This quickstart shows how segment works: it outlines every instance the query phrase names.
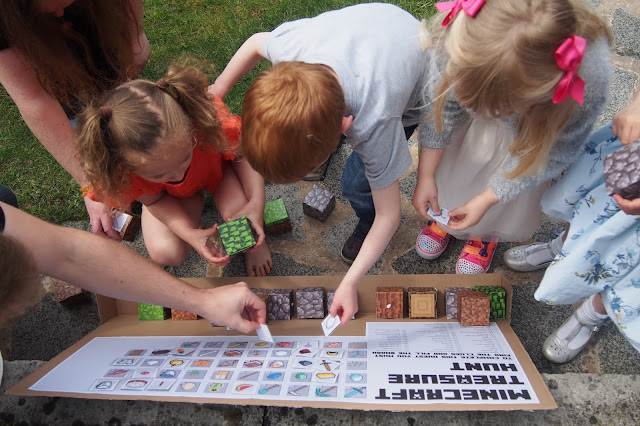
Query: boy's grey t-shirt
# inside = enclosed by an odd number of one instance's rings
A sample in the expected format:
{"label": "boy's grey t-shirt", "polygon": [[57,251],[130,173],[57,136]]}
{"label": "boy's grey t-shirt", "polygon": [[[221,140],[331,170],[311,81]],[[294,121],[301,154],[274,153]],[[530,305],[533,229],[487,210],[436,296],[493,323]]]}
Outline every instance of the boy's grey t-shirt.
{"label": "boy's grey t-shirt", "polygon": [[412,161],[403,127],[418,124],[421,114],[423,80],[426,70],[426,55],[422,50],[420,40],[420,21],[402,9],[390,4],[361,4],[334,11],[327,12],[316,17],[284,23],[270,33],[263,43],[263,55],[272,62],[297,61],[327,65],[333,69],[340,78],[348,110],[347,115],[353,115],[354,120],[346,135],[346,142],[361,156],[366,168],[366,175],[372,188],[381,189],[390,185],[407,171]]}

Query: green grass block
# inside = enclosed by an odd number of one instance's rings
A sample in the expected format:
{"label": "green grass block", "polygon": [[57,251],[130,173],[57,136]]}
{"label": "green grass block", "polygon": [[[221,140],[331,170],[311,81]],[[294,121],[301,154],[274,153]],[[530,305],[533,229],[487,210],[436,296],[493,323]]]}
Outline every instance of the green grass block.
{"label": "green grass block", "polygon": [[266,227],[272,226],[289,220],[289,216],[283,199],[279,197],[279,199],[268,202],[265,204],[264,217],[264,222]]}
{"label": "green grass block", "polygon": [[167,319],[170,315],[170,310],[161,306],[151,304],[143,303],[138,303],[138,314],[139,320],[163,320]]}
{"label": "green grass block", "polygon": [[506,318],[506,293],[505,289],[501,286],[475,286],[474,290],[483,292],[487,294],[489,298],[490,302],[490,319]]}
{"label": "green grass block", "polygon": [[225,250],[226,254],[231,255],[244,251],[254,246],[257,242],[252,229],[247,218],[244,216],[222,224],[218,228],[219,235]]}

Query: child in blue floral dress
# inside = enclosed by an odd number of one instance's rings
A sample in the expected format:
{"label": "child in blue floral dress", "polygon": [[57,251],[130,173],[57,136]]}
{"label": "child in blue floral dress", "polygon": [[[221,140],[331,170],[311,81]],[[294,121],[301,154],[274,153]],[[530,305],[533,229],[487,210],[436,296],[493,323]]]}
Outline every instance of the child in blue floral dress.
{"label": "child in blue floral dress", "polygon": [[570,361],[581,351],[606,318],[610,317],[636,350],[640,351],[640,200],[626,200],[618,195],[608,196],[604,182],[603,167],[603,157],[640,137],[640,95],[627,108],[616,115],[613,122],[595,132],[580,158],[561,178],[551,186],[542,199],[542,210],[549,215],[571,221],[562,248],[548,268],[535,296],[536,300],[556,304],[572,304],[588,298],[560,328],[547,338],[543,346],[543,354],[550,360],[558,363]]}

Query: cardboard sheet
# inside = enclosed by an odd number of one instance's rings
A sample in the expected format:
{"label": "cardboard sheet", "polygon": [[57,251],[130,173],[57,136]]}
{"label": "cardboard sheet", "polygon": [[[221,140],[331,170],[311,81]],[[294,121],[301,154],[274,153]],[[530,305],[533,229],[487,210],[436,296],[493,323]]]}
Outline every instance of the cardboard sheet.
{"label": "cardboard sheet", "polygon": [[[499,273],[482,276],[434,275],[366,276],[359,288],[359,312],[354,320],[325,338],[320,324],[322,320],[296,319],[268,323],[277,344],[260,350],[257,336],[243,336],[222,327],[211,327],[207,321],[137,321],[136,304],[99,297],[102,326],[8,391],[9,394],[61,396],[107,399],[139,399],[255,405],[301,406],[372,410],[480,410],[549,409],[557,407],[542,379],[505,319],[493,321],[490,327],[462,327],[444,316],[443,296],[438,298],[439,318],[432,320],[382,320],[375,318],[375,287],[380,286],[431,286],[443,293],[445,287],[471,287],[475,285],[502,285],[507,291],[507,318],[510,318],[511,289]],[[244,280],[252,287],[285,288],[313,287],[336,288],[342,277],[262,277]],[[290,342],[296,347],[303,342],[317,342],[317,350],[300,369],[294,369],[293,364],[303,358],[289,354],[286,367],[270,368],[268,363],[277,360],[274,354],[278,342]],[[235,366],[225,375],[218,364],[231,357],[224,357],[225,348],[234,343],[247,343]],[[81,365],[85,369],[76,388],[55,374]],[[217,286],[237,282],[232,278],[203,278],[185,280],[199,287]],[[162,369],[170,370],[169,357],[180,357],[178,349],[183,349],[183,367],[177,368],[174,377],[160,377]],[[336,377],[316,376],[326,368],[321,362],[337,361]],[[153,350],[167,350],[167,358],[152,356]],[[340,348],[323,347],[330,343],[339,344]],[[115,365],[119,362],[134,362],[134,365]],[[310,381],[297,384],[302,376]],[[205,348],[206,345],[220,345],[220,348]],[[325,351],[335,353],[329,360]],[[199,355],[208,350],[208,358]],[[185,356],[185,350],[196,344]],[[359,348],[348,348],[359,343]]]}

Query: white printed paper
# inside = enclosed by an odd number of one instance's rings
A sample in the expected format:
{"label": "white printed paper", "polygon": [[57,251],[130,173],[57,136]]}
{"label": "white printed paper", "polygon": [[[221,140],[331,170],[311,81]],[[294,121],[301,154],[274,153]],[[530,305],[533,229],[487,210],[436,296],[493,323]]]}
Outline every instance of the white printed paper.
{"label": "white printed paper", "polygon": [[[454,322],[403,323],[367,323],[367,336],[314,337],[310,336],[276,336],[274,345],[260,346],[257,336],[139,337],[96,337],[50,371],[29,389],[36,391],[122,395],[204,398],[351,402],[366,404],[515,404],[536,404],[539,400],[508,343],[495,323],[487,327],[463,327]],[[313,352],[312,358],[298,355],[301,350]]]}

